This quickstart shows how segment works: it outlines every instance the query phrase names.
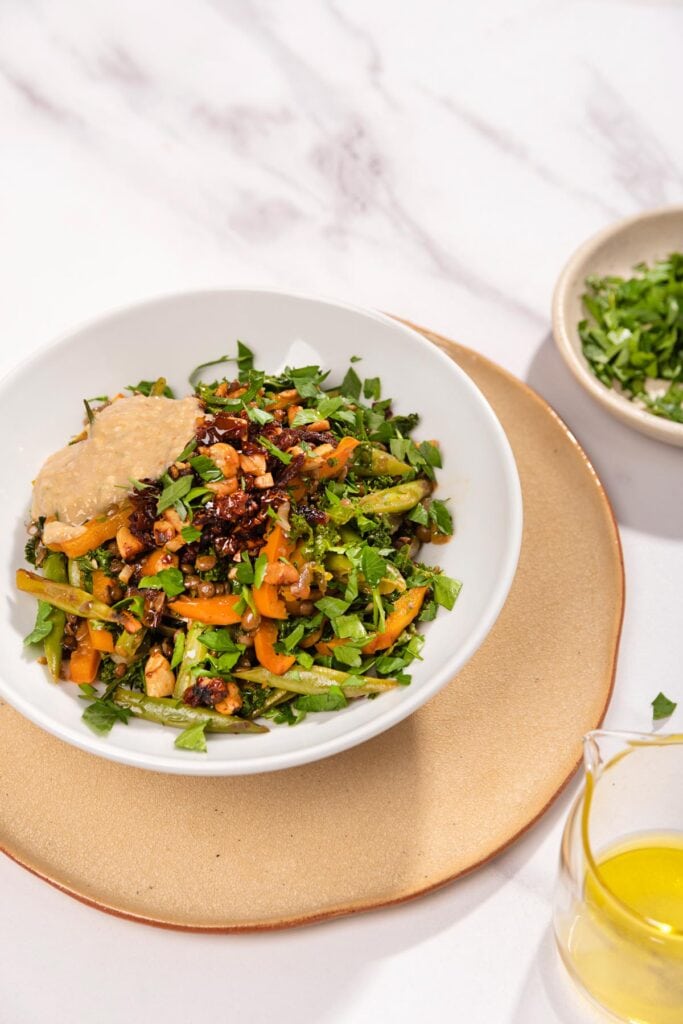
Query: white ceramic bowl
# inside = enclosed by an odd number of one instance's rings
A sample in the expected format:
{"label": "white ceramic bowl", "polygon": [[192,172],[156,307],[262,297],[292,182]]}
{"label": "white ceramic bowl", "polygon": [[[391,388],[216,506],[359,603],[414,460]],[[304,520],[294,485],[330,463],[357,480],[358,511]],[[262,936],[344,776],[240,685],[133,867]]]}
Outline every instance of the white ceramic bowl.
{"label": "white ceramic bowl", "polygon": [[633,276],[633,266],[640,262],[651,263],[683,248],[683,205],[644,212],[611,225],[591,238],[576,250],[561,273],[555,288],[552,303],[553,334],[560,352],[571,371],[582,386],[605,408],[624,423],[651,437],[674,445],[683,446],[683,425],[655,416],[615,390],[607,387],[595,376],[583,354],[578,329],[578,322],[587,317],[582,302],[586,278],[591,274]]}
{"label": "white ceramic bowl", "polygon": [[[199,775],[247,774],[291,767],[334,754],[374,736],[405,718],[431,697],[469,660],[490,631],[506,599],[515,572],[521,540],[522,508],[519,480],[510,446],[490,406],[464,372],[444,354],[412,330],[380,314],[309,298],[256,290],[227,290],[177,295],[118,311],[79,329],[34,355],[0,383],[0,423],[5,440],[4,470],[0,478],[0,555],[6,595],[0,609],[0,696],[36,724],[77,747],[126,764],[173,773]],[[396,411],[422,413],[419,436],[441,440],[445,466],[439,475],[439,494],[451,498],[457,536],[447,545],[423,549],[423,560],[438,564],[465,584],[455,609],[427,625],[423,662],[415,662],[412,684],[372,701],[360,700],[338,713],[309,715],[298,727],[273,726],[268,734],[252,736],[210,736],[207,755],[182,751],[173,747],[174,732],[140,720],[116,726],[106,738],[95,736],[81,720],[84,703],[70,683],[54,685],[21,645],[35,618],[35,602],[14,590],[15,569],[22,565],[31,481],[46,456],[81,428],[82,398],[115,391],[142,378],[166,376],[178,395],[188,393],[187,376],[197,364],[234,350],[239,337],[256,352],[256,365],[272,371],[291,365],[318,362],[340,380],[353,354],[363,357],[356,367],[362,376],[381,376],[384,396],[394,396]]]}

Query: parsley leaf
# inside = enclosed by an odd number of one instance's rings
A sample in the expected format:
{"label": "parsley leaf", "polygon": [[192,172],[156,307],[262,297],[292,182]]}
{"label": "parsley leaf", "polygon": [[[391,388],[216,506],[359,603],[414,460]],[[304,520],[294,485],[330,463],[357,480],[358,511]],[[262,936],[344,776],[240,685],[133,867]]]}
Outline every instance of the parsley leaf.
{"label": "parsley leaf", "polygon": [[363,547],[361,555],[361,570],[368,585],[372,588],[378,585],[381,580],[386,576],[388,570],[386,560],[372,547],[367,545]]}
{"label": "parsley leaf", "polygon": [[228,629],[225,628],[205,629],[200,638],[202,643],[208,648],[213,651],[234,653],[236,651],[241,654],[244,650],[244,646],[236,643],[232,635]]}
{"label": "parsley leaf", "polygon": [[303,695],[297,698],[294,704],[297,711],[314,712],[323,712],[336,711],[346,707],[348,702],[343,692],[340,687],[336,685],[332,685],[325,693],[312,695]]}
{"label": "parsley leaf", "polygon": [[131,714],[129,710],[118,706],[112,702],[96,699],[93,703],[86,707],[82,715],[83,720],[94,733],[101,735],[107,735],[117,721],[127,724]]}
{"label": "parsley leaf", "polygon": [[448,610],[452,609],[462,588],[462,583],[445,575],[441,574],[434,577],[433,584],[434,596],[437,603]]}
{"label": "parsley leaf", "polygon": [[[152,389],[157,382],[158,381],[142,380],[136,385],[130,386],[126,386],[125,390],[144,395],[146,397],[150,397]],[[168,398],[173,398],[174,396],[172,389],[166,384],[163,389],[163,395]]]}
{"label": "parsley leaf", "polygon": [[191,475],[184,475],[166,485],[159,498],[157,505],[157,513],[159,514],[174,505],[188,494],[192,487],[192,479]]}
{"label": "parsley leaf", "polygon": [[26,646],[41,643],[51,632],[53,627],[53,623],[51,619],[52,605],[44,601],[39,601],[37,611],[36,621],[32,631],[23,639]]}
{"label": "parsley leaf", "polygon": [[292,455],[285,452],[280,449],[266,438],[264,436],[260,435],[258,439],[261,445],[272,455],[284,464],[287,465],[292,461]]}
{"label": "parsley leaf", "polygon": [[359,399],[361,392],[361,381],[358,375],[352,367],[349,367],[341,386],[340,390],[342,395],[354,399]]}
{"label": "parsley leaf", "polygon": [[315,603],[315,607],[330,619],[336,618],[346,612],[349,606],[347,602],[337,598],[325,597]]}
{"label": "parsley leaf", "polygon": [[677,707],[677,703],[669,700],[661,691],[652,702],[653,716],[653,721],[661,720],[670,717]]}
{"label": "parsley leaf", "polygon": [[174,646],[170,665],[171,669],[176,668],[181,662],[184,654],[185,644],[185,634],[181,628],[176,633],[174,639]]}
{"label": "parsley leaf", "polygon": [[261,553],[257,558],[254,565],[253,587],[259,588],[263,583],[268,563],[268,559],[266,553]]}
{"label": "parsley leaf", "polygon": [[177,596],[185,589],[183,573],[177,568],[173,567],[161,570],[155,575],[143,577],[139,583],[139,588],[146,588],[163,589],[169,598]]}
{"label": "parsley leaf", "polygon": [[250,421],[260,425],[264,425],[274,420],[274,416],[266,410],[253,406],[244,406]]}
{"label": "parsley leaf", "polygon": [[379,376],[374,378],[368,378],[364,381],[363,392],[365,398],[371,400],[379,400],[381,393],[381,384]]}
{"label": "parsley leaf", "polygon": [[214,461],[207,456],[203,455],[199,455],[189,460],[193,470],[198,474],[203,481],[208,482],[215,482],[223,479],[223,474]]}
{"label": "parsley leaf", "polygon": [[438,533],[450,536],[453,534],[453,522],[451,514],[446,504],[442,501],[437,499],[432,501],[429,507],[429,517],[435,526]]}
{"label": "parsley leaf", "polygon": [[192,543],[200,539],[201,535],[201,530],[194,526],[190,525],[185,527],[181,531],[181,535],[187,544]]}
{"label": "parsley leaf", "polygon": [[176,737],[174,744],[176,748],[199,752],[207,752],[207,746],[205,734],[206,722],[199,722],[188,727]]}

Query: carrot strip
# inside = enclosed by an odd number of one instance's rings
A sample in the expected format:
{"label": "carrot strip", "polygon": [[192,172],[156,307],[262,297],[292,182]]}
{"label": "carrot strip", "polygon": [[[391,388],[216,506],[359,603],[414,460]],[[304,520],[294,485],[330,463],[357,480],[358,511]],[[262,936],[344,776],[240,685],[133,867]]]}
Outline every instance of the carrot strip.
{"label": "carrot strip", "polygon": [[273,584],[264,583],[259,587],[253,589],[253,598],[257,609],[262,616],[273,619],[288,619],[288,612],[285,604],[278,594],[278,588]]}
{"label": "carrot strip", "polygon": [[70,558],[78,558],[116,536],[117,531],[128,523],[132,511],[130,507],[124,507],[112,516],[95,518],[84,524],[85,532],[76,538],[52,546],[52,550],[60,550]]}
{"label": "carrot strip", "polygon": [[95,570],[92,574],[92,588],[93,596],[98,600],[106,604],[111,604],[111,586],[115,583],[103,570]]}
{"label": "carrot strip", "polygon": [[270,620],[264,619],[254,635],[254,649],[259,663],[268,671],[276,675],[282,675],[292,667],[297,659],[293,656],[283,655],[276,652],[274,647],[278,634],[278,628],[276,623]]}
{"label": "carrot strip", "polygon": [[98,629],[94,627],[91,622],[88,622],[89,639],[92,646],[97,652],[114,653],[114,638],[111,632],[105,629]]}
{"label": "carrot strip", "polygon": [[239,623],[242,615],[235,609],[243,599],[237,595],[219,595],[211,598],[182,598],[169,603],[169,608],[177,615],[189,619],[212,625],[229,625]]}
{"label": "carrot strip", "polygon": [[380,650],[384,650],[391,646],[398,638],[403,630],[409,625],[418,614],[421,609],[428,587],[413,587],[402,594],[395,603],[392,612],[387,616],[384,632],[378,635],[363,648],[363,653],[370,654]]}
{"label": "carrot strip", "polygon": [[72,654],[70,660],[70,678],[72,682],[79,684],[91,683],[95,681],[101,658],[101,653],[94,648],[90,640],[89,633],[87,629],[79,639],[77,648]]}
{"label": "carrot strip", "polygon": [[142,563],[142,576],[152,576],[165,569],[178,566],[179,562],[178,556],[174,554],[162,547],[157,549],[149,554]]}
{"label": "carrot strip", "polygon": [[360,443],[356,438],[346,436],[341,439],[335,451],[325,458],[322,465],[317,473],[318,479],[330,479],[339,476],[345,468],[351,457],[354,450]]}

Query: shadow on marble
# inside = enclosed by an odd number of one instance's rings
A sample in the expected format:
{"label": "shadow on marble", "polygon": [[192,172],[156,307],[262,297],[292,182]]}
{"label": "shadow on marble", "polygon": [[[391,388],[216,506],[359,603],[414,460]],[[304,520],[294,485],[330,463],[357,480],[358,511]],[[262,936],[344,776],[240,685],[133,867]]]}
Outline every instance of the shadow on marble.
{"label": "shadow on marble", "polygon": [[614,1018],[598,1010],[575,986],[562,963],[556,947],[552,926],[549,926],[544,933],[524,982],[518,1002],[508,1024],[547,1024],[551,1021],[561,1024],[614,1024]]}
{"label": "shadow on marble", "polygon": [[683,450],[649,439],[616,420],[591,398],[571,375],[556,349],[553,339],[549,334],[536,352],[527,372],[527,382],[555,409],[575,435],[591,460],[607,491],[620,524],[643,532],[669,538],[683,538]]}

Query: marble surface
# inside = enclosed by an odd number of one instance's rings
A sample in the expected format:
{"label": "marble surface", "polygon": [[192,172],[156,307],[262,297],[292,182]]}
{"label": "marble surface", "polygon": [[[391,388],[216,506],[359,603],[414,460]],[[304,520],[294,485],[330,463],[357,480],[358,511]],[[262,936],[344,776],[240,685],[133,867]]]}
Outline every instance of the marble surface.
{"label": "marble surface", "polygon": [[[354,0],[200,0],[170,4],[158,0],[4,0],[0,5],[1,244],[0,369],[77,323],[119,304],[180,289],[250,283],[320,293],[395,312],[475,347],[526,379],[554,404],[586,447],[613,498],[625,548],[628,600],[616,695],[607,720],[614,727],[649,729],[651,699],[659,689],[683,703],[679,653],[670,638],[679,635],[683,545],[681,453],[638,436],[609,418],[570,378],[551,345],[548,312],[553,283],[568,254],[583,238],[618,216],[683,199],[683,137],[679,131],[681,4],[662,0],[494,0],[468,5],[439,0],[418,4]],[[548,928],[559,837],[571,790],[523,840],[481,872],[413,905],[289,933],[244,937],[202,937],[152,930],[101,915],[53,891],[4,858],[0,863],[0,988],[3,1020],[16,1024],[145,1019],[173,1024],[226,1015],[251,1022],[467,1020],[469,1024],[587,1024],[598,1019],[572,990],[557,963]]]}

